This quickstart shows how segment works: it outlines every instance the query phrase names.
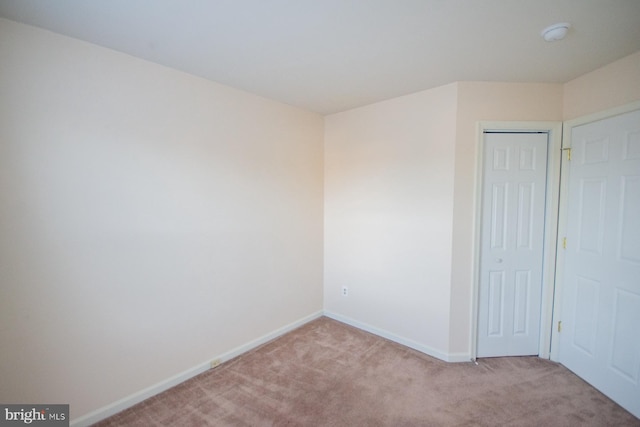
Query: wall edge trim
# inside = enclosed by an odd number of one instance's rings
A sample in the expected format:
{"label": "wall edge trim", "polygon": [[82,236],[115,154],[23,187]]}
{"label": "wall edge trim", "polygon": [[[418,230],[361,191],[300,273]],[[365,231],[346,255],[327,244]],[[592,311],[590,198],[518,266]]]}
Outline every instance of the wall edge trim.
{"label": "wall edge trim", "polygon": [[398,335],[393,333],[339,314],[337,313],[325,310],[324,315],[330,318],[378,336],[389,340],[413,349],[446,362],[451,362],[455,363],[472,361],[469,353],[447,353],[419,343],[410,339]]}

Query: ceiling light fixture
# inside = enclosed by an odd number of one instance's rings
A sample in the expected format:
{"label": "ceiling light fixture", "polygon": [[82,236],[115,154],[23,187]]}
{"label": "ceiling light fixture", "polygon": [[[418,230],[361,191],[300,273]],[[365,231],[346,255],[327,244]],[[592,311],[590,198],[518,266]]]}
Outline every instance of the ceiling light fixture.
{"label": "ceiling light fixture", "polygon": [[568,31],[570,27],[570,23],[556,23],[546,28],[541,32],[541,36],[543,37],[545,41],[549,42],[561,40],[566,36]]}

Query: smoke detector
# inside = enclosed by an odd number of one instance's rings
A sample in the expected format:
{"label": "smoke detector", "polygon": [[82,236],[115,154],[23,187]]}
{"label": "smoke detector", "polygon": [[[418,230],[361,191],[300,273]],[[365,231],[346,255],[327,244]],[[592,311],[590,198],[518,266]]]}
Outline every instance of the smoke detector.
{"label": "smoke detector", "polygon": [[568,31],[570,27],[570,23],[556,23],[546,28],[541,32],[541,36],[543,37],[545,41],[549,42],[561,40],[566,36]]}

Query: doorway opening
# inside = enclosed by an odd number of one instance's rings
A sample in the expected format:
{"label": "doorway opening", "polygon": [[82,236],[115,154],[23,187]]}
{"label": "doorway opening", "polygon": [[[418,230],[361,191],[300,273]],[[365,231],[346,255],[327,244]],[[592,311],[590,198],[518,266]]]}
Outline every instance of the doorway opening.
{"label": "doorway opening", "polygon": [[[478,157],[476,180],[474,270],[472,358],[498,356],[533,354],[549,359],[553,308],[558,202],[560,178],[562,122],[483,122],[479,124]],[[527,265],[527,260],[535,253],[535,259]]]}

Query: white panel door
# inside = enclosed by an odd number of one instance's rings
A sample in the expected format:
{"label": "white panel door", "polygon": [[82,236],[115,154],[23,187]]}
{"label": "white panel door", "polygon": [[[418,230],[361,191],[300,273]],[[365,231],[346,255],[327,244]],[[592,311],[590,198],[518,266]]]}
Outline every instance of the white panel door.
{"label": "white panel door", "polygon": [[484,135],[483,154],[483,176],[479,286],[478,336],[477,357],[537,355],[539,346],[543,256],[548,133],[488,133]]}
{"label": "white panel door", "polygon": [[560,334],[559,360],[563,364],[634,414],[640,418],[640,110],[573,128],[571,139],[571,157],[569,173],[567,220],[567,241],[562,300],[562,330]]}

